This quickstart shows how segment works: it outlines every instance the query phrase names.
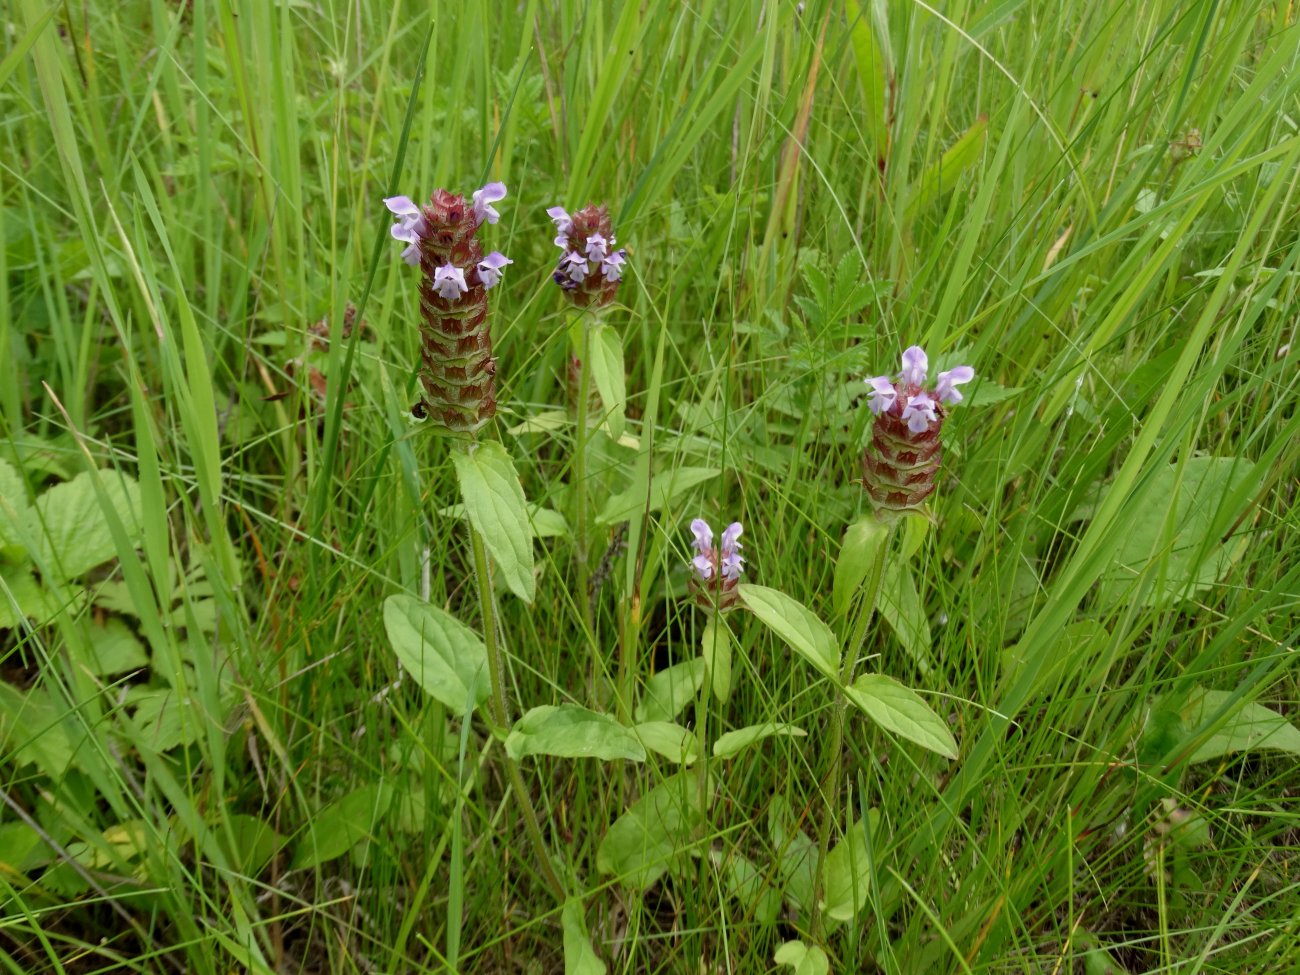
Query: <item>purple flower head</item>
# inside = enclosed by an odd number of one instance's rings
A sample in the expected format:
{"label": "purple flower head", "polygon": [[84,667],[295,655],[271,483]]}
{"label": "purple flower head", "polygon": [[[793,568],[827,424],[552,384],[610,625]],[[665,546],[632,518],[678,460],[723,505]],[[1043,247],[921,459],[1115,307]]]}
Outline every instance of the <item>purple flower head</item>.
{"label": "purple flower head", "polygon": [[488,254],[477,266],[478,277],[484,288],[489,289],[495,286],[499,281],[505,266],[514,262],[499,252],[494,251]]}
{"label": "purple flower head", "polygon": [[437,268],[433,276],[432,285],[435,292],[445,300],[452,301],[459,299],[460,295],[468,291],[468,287],[463,270],[453,265],[448,264]]}
{"label": "purple flower head", "polygon": [[915,434],[924,433],[928,428],[930,423],[937,419],[934,400],[928,394],[922,393],[908,397],[907,404],[903,410],[901,418],[907,422],[909,430]]}
{"label": "purple flower head", "polygon": [[564,208],[559,206],[555,206],[547,209],[548,216],[555,222],[557,235],[554,241],[556,246],[568,250],[568,235],[572,227],[572,221],[570,216]]}
{"label": "purple flower head", "polygon": [[706,521],[696,518],[690,525],[694,538],[693,544],[697,554],[691,559],[697,584],[707,587],[711,584],[728,592],[734,587],[743,571],[744,559],[740,552],[742,547],[738,540],[743,531],[741,523],[733,522],[723,531],[720,548],[714,548],[714,533]]}
{"label": "purple flower head", "polygon": [[897,392],[893,384],[887,376],[880,376],[863,380],[872,387],[868,403],[869,407],[874,414],[878,416],[892,407],[897,397]]}
{"label": "purple flower head", "polygon": [[625,250],[620,250],[608,254],[601,263],[601,273],[607,280],[616,282],[621,280],[622,266],[625,262]]}
{"label": "purple flower head", "polygon": [[961,402],[964,396],[954,387],[971,381],[975,375],[973,368],[969,366],[958,366],[937,375],[936,394],[941,402],[954,403]]}
{"label": "purple flower head", "polygon": [[928,367],[928,359],[925,352],[918,346],[912,346],[904,351],[902,357],[902,370],[899,377],[905,386],[921,387],[925,384]]}
{"label": "purple flower head", "polygon": [[490,224],[494,224],[499,221],[500,214],[491,204],[505,198],[507,191],[505,184],[501,182],[490,182],[472,194],[473,209],[477,223],[481,225],[485,220]]}

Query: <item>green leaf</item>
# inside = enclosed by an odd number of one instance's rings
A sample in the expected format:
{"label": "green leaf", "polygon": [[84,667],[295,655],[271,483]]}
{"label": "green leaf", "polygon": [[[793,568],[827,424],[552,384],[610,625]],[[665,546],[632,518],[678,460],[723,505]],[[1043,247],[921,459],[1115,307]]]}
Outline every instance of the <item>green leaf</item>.
{"label": "green leaf", "polygon": [[931,519],[925,511],[909,510],[904,512],[902,521],[903,529],[903,537],[900,549],[900,557],[905,562],[910,561],[923,544],[929,532],[931,525]]}
{"label": "green leaf", "polygon": [[944,193],[952,190],[963,172],[978,161],[984,145],[988,124],[987,115],[981,115],[940,158],[923,172],[911,189],[905,213],[905,222],[911,223],[919,212],[939,198]]}
{"label": "green leaf", "polygon": [[846,696],[875,722],[888,731],[953,760],[958,757],[957,744],[946,723],[914,692],[889,676],[878,674],[865,674],[856,679],[845,691]]}
{"label": "green leaf", "polygon": [[[526,506],[531,529],[534,538],[565,537],[569,536],[569,530],[565,517],[559,512],[528,501]],[[440,516],[464,519],[466,510],[463,502],[439,508],[437,512]]]}
{"label": "green leaf", "polygon": [[[1221,543],[1225,519],[1235,517],[1239,511],[1218,510],[1230,501],[1251,473],[1251,464],[1234,458],[1196,457],[1181,465],[1166,465],[1154,472],[1151,499],[1138,506],[1129,504],[1123,515],[1127,528],[1111,567],[1099,579],[1097,600],[1107,610],[1134,600],[1147,607],[1174,603],[1214,584],[1240,555],[1245,540],[1228,546]],[[1151,573],[1150,585],[1140,586],[1135,584],[1142,574]]]}
{"label": "green leaf", "polygon": [[794,909],[803,914],[811,910],[818,852],[816,844],[805,832],[798,828],[798,822],[788,801],[780,794],[774,796],[769,806],[768,825],[778,869],[782,878],[784,895]]}
{"label": "green leaf", "polygon": [[403,668],[424,690],[458,716],[463,716],[470,701],[475,708],[486,700],[490,687],[487,669],[487,651],[480,637],[472,630],[444,611],[408,594],[394,594],[385,599],[383,615],[389,641]]}
{"label": "green leaf", "polygon": [[592,326],[588,339],[588,355],[594,381],[605,409],[610,435],[615,439],[621,436],[624,428],[626,407],[626,392],[624,358],[621,338],[616,330],[603,322]]}
{"label": "green leaf", "polygon": [[78,655],[80,661],[91,673],[101,676],[120,674],[145,668],[149,665],[149,656],[142,643],[120,619],[108,618],[102,626],[91,626],[90,631],[90,642]]}
{"label": "green leaf", "polygon": [[732,637],[729,629],[719,614],[711,614],[704,628],[702,639],[702,658],[705,662],[713,693],[718,701],[725,704],[729,699],[732,687],[732,667],[733,645]]}
{"label": "green leaf", "polygon": [[461,495],[473,527],[481,536],[488,551],[510,590],[526,602],[531,603],[535,597],[535,580],[533,570],[533,535],[524,493],[510,457],[499,442],[487,441],[451,451],[457,474]]}
{"label": "green leaf", "polygon": [[608,761],[623,759],[643,761],[647,755],[634,730],[620,724],[613,718],[576,705],[565,704],[558,706],[544,705],[531,709],[515,723],[505,742],[506,753],[517,761],[526,756],[540,754],[564,758],[596,758]]}
{"label": "green leaf", "polygon": [[613,524],[624,521],[645,511],[657,511],[687,491],[721,474],[719,468],[682,466],[654,476],[649,486],[644,483],[635,484],[627,490],[610,498],[598,516],[597,521],[601,524]]}
{"label": "green leaf", "polygon": [[780,892],[768,883],[767,872],[733,849],[726,851],[711,849],[709,855],[715,867],[723,877],[728,893],[742,903],[760,925],[774,924],[779,913],[782,900]]}
{"label": "green leaf", "polygon": [[[59,573],[63,579],[75,578],[118,555],[109,526],[95,491],[93,473],[84,471],[71,480],[49,488],[36,500],[36,510],[44,532],[38,534],[37,545],[43,569]],[[104,470],[97,475],[108,500],[132,539],[138,537],[142,518],[139,487],[131,477]]]}
{"label": "green leaf", "polygon": [[[1216,728],[1196,749],[1187,761],[1191,763],[1206,761],[1237,752],[1266,748],[1279,750],[1292,754],[1300,754],[1300,731],[1283,716],[1265,706],[1247,700],[1229,704],[1234,692],[1217,690],[1197,690],[1182,711],[1183,724],[1189,731],[1188,740],[1200,739],[1204,729]],[[1216,720],[1216,714],[1227,705],[1227,717]]]}
{"label": "green leaf", "polygon": [[46,775],[58,781],[72,763],[79,747],[86,741],[86,734],[73,723],[63,721],[63,707],[55,705],[46,689],[40,685],[23,692],[0,680],[0,766],[34,764]]}
{"label": "green leaf", "polygon": [[186,687],[179,691],[168,688],[150,688],[131,691],[127,701],[135,707],[131,720],[135,728],[136,743],[159,753],[179,747],[191,745],[199,739],[209,721],[196,697]]}
{"label": "green leaf", "polygon": [[930,648],[932,640],[928,621],[913,579],[912,571],[908,562],[894,561],[887,565],[882,584],[879,605],[880,613],[888,623],[904,648],[923,673],[928,673],[932,666]]}
{"label": "green leaf", "polygon": [[[632,889],[645,890],[669,869],[685,859],[694,834],[704,821],[704,810],[701,806],[700,784],[694,771],[682,771],[667,778],[631,806],[608,830],[597,849],[597,868],[600,873],[614,876]],[[711,802],[713,785],[710,780],[704,802]]]}
{"label": "green leaf", "polygon": [[[60,600],[38,583],[29,566],[11,567],[0,565],[0,630],[16,627],[20,619],[28,620],[34,625],[40,625],[57,616],[64,608]],[[78,598],[82,590],[74,589],[71,597]]]}
{"label": "green leaf", "polygon": [[820,672],[833,679],[838,679],[840,652],[833,633],[823,621],[799,602],[777,590],[751,584],[741,584],[738,588],[741,600],[760,620],[793,649],[808,660]]}
{"label": "green leaf", "polygon": [[777,964],[793,967],[796,975],[826,975],[829,971],[829,959],[820,947],[806,945],[800,940],[785,942],[775,953],[774,960]]}
{"label": "green leaf", "polygon": [[0,559],[17,560],[25,555],[26,549],[23,540],[37,530],[34,510],[28,502],[25,483],[17,470],[6,460],[0,457]]}
{"label": "green leaf", "polygon": [[681,764],[692,764],[698,757],[699,746],[697,736],[687,729],[675,723],[666,721],[647,721],[635,725],[633,729],[644,747],[671,761]]}
{"label": "green leaf", "polygon": [[867,0],[868,9],[864,11],[856,0],[847,0],[846,15],[855,62],[863,96],[863,113],[854,116],[862,120],[863,134],[877,166],[886,160],[890,141],[889,124],[889,104],[896,71],[891,48],[886,17],[887,5],[883,0]]}
{"label": "green leaf", "polygon": [[256,816],[239,813],[227,814],[225,818],[233,835],[233,847],[226,839],[223,831],[214,824],[214,831],[221,841],[231,859],[233,868],[250,877],[255,877],[286,844],[287,840],[276,832],[268,823]]}
{"label": "green leaf", "polygon": [[718,758],[730,758],[762,739],[774,736],[783,736],[802,737],[807,734],[804,730],[791,724],[770,722],[763,724],[751,726],[722,734],[715,742],[713,749],[714,756]]}
{"label": "green leaf", "polygon": [[836,564],[833,587],[833,604],[836,614],[844,614],[853,604],[853,599],[869,574],[883,546],[887,545],[890,529],[871,514],[858,520],[847,529]]}
{"label": "green leaf", "polygon": [[310,818],[302,838],[298,842],[290,869],[309,869],[341,856],[358,843],[371,839],[373,830],[385,815],[393,797],[393,789],[390,783],[380,782],[359,788],[338,801],[327,806]]}
{"label": "green leaf", "polygon": [[879,817],[878,811],[873,809],[868,812],[869,821],[860,819],[828,854],[825,867],[825,911],[831,918],[846,922],[866,906],[871,888],[872,867],[874,858],[868,843],[869,825],[871,834],[875,833]]}
{"label": "green leaf", "polygon": [[661,670],[648,680],[640,701],[633,714],[638,722],[672,721],[680,712],[698,693],[704,681],[706,662],[701,658],[695,658]]}
{"label": "green leaf", "polygon": [[566,902],[561,915],[563,934],[564,956],[564,975],[604,975],[606,967],[592,949],[584,915],[581,900],[571,899]]}

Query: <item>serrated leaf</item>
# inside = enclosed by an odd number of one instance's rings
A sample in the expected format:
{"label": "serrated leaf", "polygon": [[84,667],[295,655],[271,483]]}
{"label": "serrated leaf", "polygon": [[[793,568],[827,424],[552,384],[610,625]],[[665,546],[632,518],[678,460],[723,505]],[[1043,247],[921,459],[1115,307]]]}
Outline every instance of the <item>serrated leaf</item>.
{"label": "serrated leaf", "polygon": [[49,488],[38,497],[35,506],[40,525],[36,541],[42,566],[66,579],[75,578],[118,555],[106,517],[95,491],[94,479],[97,475],[109,503],[133,540],[140,534],[141,512],[139,487],[132,478],[108,470],[94,474],[84,471],[71,480]]}
{"label": "serrated leaf", "polygon": [[654,475],[647,491],[647,485],[643,483],[635,484],[627,490],[610,498],[597,518],[598,523],[607,525],[625,521],[639,513],[659,510],[681,495],[719,475],[721,471],[717,468],[684,466]]}
{"label": "serrated leaf", "polygon": [[457,474],[461,495],[473,527],[482,537],[487,549],[510,591],[530,604],[535,597],[532,533],[524,493],[510,457],[498,442],[488,441],[451,451]]}
{"label": "serrated leaf", "polygon": [[566,704],[558,706],[544,705],[531,709],[516,722],[505,741],[506,753],[517,761],[526,756],[539,754],[565,758],[595,758],[607,761],[625,759],[642,762],[645,758],[645,750],[634,731],[607,715],[598,713],[576,705]]}
{"label": "serrated leaf", "polygon": [[0,758],[6,766],[33,763],[47,776],[59,781],[72,762],[80,745],[87,739],[85,733],[63,719],[63,709],[55,705],[45,688],[38,686],[24,692],[0,680]]}
{"label": "serrated leaf", "polygon": [[149,656],[142,643],[120,619],[108,618],[102,626],[92,626],[90,630],[90,642],[78,657],[91,673],[102,676],[120,674],[141,669],[149,665]]}
{"label": "serrated leaf", "polygon": [[[1263,705],[1247,701],[1228,704],[1234,692],[1217,690],[1204,690],[1194,694],[1189,705],[1182,709],[1183,726],[1189,730],[1189,740],[1201,738],[1202,729],[1213,724],[1219,726],[1196,749],[1187,761],[1191,763],[1206,761],[1237,752],[1267,748],[1300,755],[1300,731],[1283,716]],[[1229,708],[1225,723],[1215,720],[1216,715],[1226,704]]]}
{"label": "serrated leaf", "polygon": [[[58,615],[64,608],[63,603],[36,580],[30,566],[7,567],[0,565],[0,630],[16,627],[21,619],[30,621],[31,625],[41,625]],[[70,596],[74,599],[79,599],[82,590],[73,586]]]}
{"label": "serrated leaf", "polygon": [[873,516],[866,516],[849,526],[844,537],[836,564],[833,587],[833,603],[836,614],[842,614],[850,608],[854,597],[866,579],[882,548],[888,543],[890,529]]}
{"label": "serrated leaf", "polygon": [[135,729],[135,742],[153,751],[164,752],[179,747],[191,745],[199,739],[210,720],[189,688],[185,687],[179,691],[169,688],[150,688],[135,690],[128,696],[128,702],[134,706],[131,722]]}
{"label": "serrated leaf", "polygon": [[380,782],[359,788],[338,801],[328,805],[309,818],[307,826],[297,845],[290,869],[309,869],[341,856],[357,844],[373,837],[373,832],[387,812],[393,798],[393,789],[390,783]]}
{"label": "serrated leaf", "polygon": [[886,730],[951,759],[958,758],[957,744],[946,723],[914,692],[889,676],[878,674],[865,674],[856,679],[844,692],[849,700],[861,709],[874,721]]}
{"label": "serrated leaf", "polygon": [[732,686],[732,670],[733,640],[729,629],[718,614],[711,614],[704,628],[702,638],[702,658],[705,662],[712,692],[719,702],[724,704],[729,700]]}
{"label": "serrated leaf", "polygon": [[626,386],[623,350],[620,336],[611,326],[601,323],[591,327],[588,339],[588,350],[593,379],[605,409],[606,420],[611,436],[617,440],[622,434],[625,422],[626,402]]}
{"label": "serrated leaf", "polygon": [[769,737],[776,736],[802,737],[807,734],[804,730],[792,724],[770,722],[740,729],[722,734],[714,743],[713,752],[716,758],[730,758],[757,742]]}
{"label": "serrated leaf", "polygon": [[384,622],[390,643],[405,672],[424,690],[458,716],[463,716],[472,697],[474,707],[482,704],[490,690],[486,648],[478,634],[444,611],[407,594],[393,594],[384,601]]}
{"label": "serrated leaf", "polygon": [[833,633],[823,621],[799,602],[777,590],[751,584],[741,584],[737,590],[745,606],[789,646],[810,662],[821,673],[833,679],[838,679],[840,652]]}
{"label": "serrated leaf", "polygon": [[638,722],[673,721],[680,712],[698,693],[703,683],[706,664],[702,658],[694,658],[659,671],[648,680],[640,701],[633,714]]}
{"label": "serrated leaf", "polygon": [[561,915],[563,934],[565,975],[605,975],[606,967],[592,949],[581,902],[575,898],[566,902]]}
{"label": "serrated leaf", "polygon": [[[704,820],[699,781],[694,771],[683,771],[670,776],[631,806],[610,828],[602,839],[597,852],[597,868],[600,873],[610,875],[636,890],[645,890],[669,869],[686,858],[695,833]],[[713,785],[710,779],[704,799],[705,804],[711,802]]]}
{"label": "serrated leaf", "polygon": [[[1215,526],[1238,511],[1219,511],[1225,503],[1230,503],[1253,469],[1249,463],[1234,458],[1194,457],[1181,464],[1164,465],[1151,475],[1156,482],[1140,504],[1130,503],[1123,514],[1125,533],[1110,568],[1100,577],[1097,596],[1100,606],[1109,609],[1138,599],[1139,605],[1151,607],[1175,602],[1214,584],[1240,554],[1243,542],[1224,545]],[[1155,574],[1149,585],[1137,586],[1140,575]]]}
{"label": "serrated leaf", "polygon": [[860,820],[852,826],[846,834],[828,854],[825,867],[825,911],[831,918],[846,922],[866,906],[871,888],[871,871],[873,856],[868,844],[868,824],[873,835],[877,827],[879,816],[877,809],[868,811],[869,820]]}
{"label": "serrated leaf", "polygon": [[913,579],[912,570],[907,562],[893,561],[887,565],[882,584],[879,605],[880,612],[893,630],[903,647],[915,662],[922,673],[928,673],[932,665],[930,653],[931,634],[927,618]]}
{"label": "serrated leaf", "polygon": [[674,722],[662,721],[646,721],[635,725],[633,729],[644,747],[673,762],[689,765],[698,758],[699,747],[697,736],[688,729]]}

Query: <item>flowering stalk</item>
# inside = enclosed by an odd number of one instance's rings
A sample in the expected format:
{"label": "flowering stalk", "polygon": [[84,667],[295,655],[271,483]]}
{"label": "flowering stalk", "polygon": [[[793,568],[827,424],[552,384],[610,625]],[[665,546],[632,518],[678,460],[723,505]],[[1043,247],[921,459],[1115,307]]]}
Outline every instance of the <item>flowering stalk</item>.
{"label": "flowering stalk", "polygon": [[495,373],[487,292],[498,284],[509,259],[496,250],[484,256],[476,234],[483,223],[496,223],[500,215],[492,205],[505,197],[507,187],[497,181],[473,192],[471,202],[444,189],[437,190],[423,208],[404,195],[388,198],[383,202],[398,220],[391,230],[394,238],[407,244],[401,255],[406,263],[421,268],[420,319],[423,399],[413,411],[422,419],[427,417],[440,431],[456,435],[474,434],[496,414]]}
{"label": "flowering stalk", "polygon": [[591,404],[591,375],[587,365],[590,327],[599,321],[616,295],[626,257],[625,250],[617,248],[607,206],[590,204],[571,215],[561,206],[550,207],[546,212],[556,225],[555,245],[563,251],[552,276],[575,311],[593,313],[575,324],[574,351],[569,364],[570,385],[576,387],[574,486],[575,556],[577,564],[578,594],[588,632],[594,634],[594,619],[590,596],[589,537],[589,505],[587,475],[587,451]]}
{"label": "flowering stalk", "polygon": [[894,519],[906,511],[918,509],[936,488],[936,477],[942,461],[941,429],[947,414],[943,404],[955,404],[964,398],[956,387],[972,380],[975,374],[970,366],[959,366],[938,375],[934,388],[926,387],[928,362],[925,352],[919,346],[911,346],[902,354],[902,369],[897,377],[879,376],[864,380],[872,388],[868,405],[876,418],[872,428],[872,448],[864,454],[864,485],[878,516],[883,520]]}

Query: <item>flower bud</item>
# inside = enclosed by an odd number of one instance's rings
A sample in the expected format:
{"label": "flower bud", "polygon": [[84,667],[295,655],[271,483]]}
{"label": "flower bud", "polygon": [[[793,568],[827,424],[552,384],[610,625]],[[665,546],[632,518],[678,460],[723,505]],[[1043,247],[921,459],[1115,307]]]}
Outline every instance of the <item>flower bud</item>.
{"label": "flower bud", "polygon": [[739,597],[736,590],[744,565],[744,559],[740,552],[742,546],[738,540],[743,531],[741,523],[733,522],[723,531],[720,548],[714,548],[712,527],[702,519],[693,520],[690,527],[694,537],[693,543],[696,553],[691,563],[690,590],[697,604],[706,609],[724,611],[734,607]]}

